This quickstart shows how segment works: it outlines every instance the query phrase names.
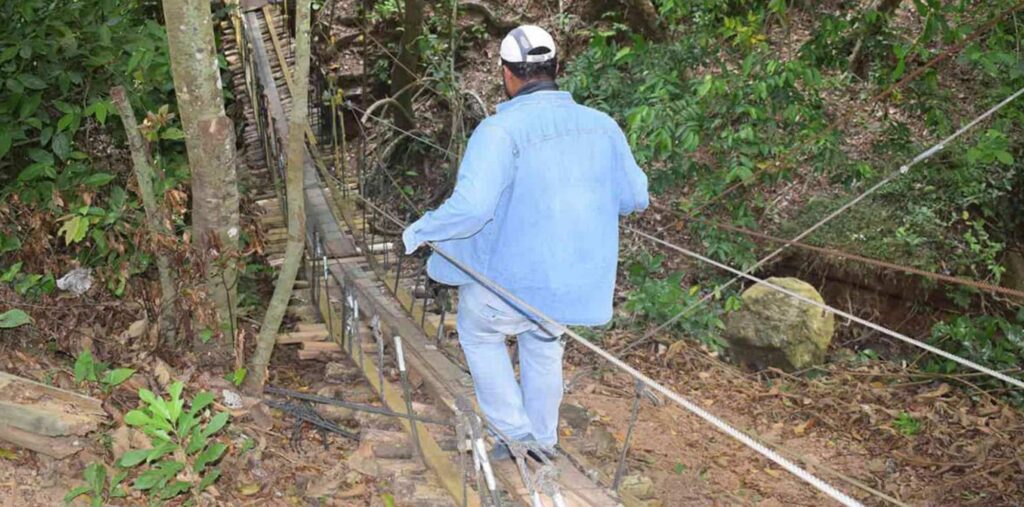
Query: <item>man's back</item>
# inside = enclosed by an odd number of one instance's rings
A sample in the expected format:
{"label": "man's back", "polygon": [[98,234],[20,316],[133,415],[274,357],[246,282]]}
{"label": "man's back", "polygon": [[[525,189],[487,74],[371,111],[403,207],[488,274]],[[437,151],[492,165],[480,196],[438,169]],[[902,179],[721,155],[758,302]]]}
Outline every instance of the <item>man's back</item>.
{"label": "man's back", "polygon": [[[610,318],[618,250],[618,216],[647,207],[647,178],[636,165],[623,135],[616,123],[604,113],[576,104],[567,92],[539,91],[499,105],[497,114],[486,119],[472,135],[452,198],[429,218],[418,223],[417,235],[456,239],[440,241],[438,246],[562,323],[591,325],[606,323]],[[429,262],[430,277],[455,286],[472,282],[471,278],[436,254]],[[442,222],[448,230],[429,230]],[[458,214],[464,221],[451,219]]]}

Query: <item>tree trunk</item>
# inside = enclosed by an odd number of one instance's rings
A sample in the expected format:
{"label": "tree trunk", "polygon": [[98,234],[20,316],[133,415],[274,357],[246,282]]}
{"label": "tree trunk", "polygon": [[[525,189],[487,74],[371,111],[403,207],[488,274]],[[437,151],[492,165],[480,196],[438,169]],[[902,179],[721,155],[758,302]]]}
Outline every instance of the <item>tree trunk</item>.
{"label": "tree trunk", "polygon": [[172,73],[178,105],[186,137],[186,144],[192,180],[192,234],[200,269],[204,270],[208,292],[216,307],[219,331],[229,334],[229,339],[203,344],[197,339],[193,348],[199,352],[222,351],[230,354],[235,325],[237,259],[239,228],[239,199],[237,187],[235,137],[233,123],[225,114],[222,92],[222,84],[214,40],[210,2],[206,0],[162,0],[167,30]]}
{"label": "tree trunk", "polygon": [[658,12],[654,4],[651,0],[624,0],[622,3],[627,15],[627,21],[634,30],[642,34],[648,39],[652,41],[662,41],[666,40],[666,33],[662,26]]}
{"label": "tree trunk", "polygon": [[871,38],[875,37],[887,26],[890,18],[903,0],[876,0],[870,9],[878,14],[872,21],[861,20],[860,34],[849,59],[849,68],[852,73],[862,79],[866,79],[868,74],[868,62],[869,52],[864,48]]}
{"label": "tree trunk", "polygon": [[422,33],[422,28],[424,12],[424,0],[406,0],[402,35],[397,56],[397,61],[392,70],[391,81],[391,94],[397,103],[397,107],[393,108],[393,122],[399,128],[406,131],[411,131],[415,126],[412,98],[415,94],[415,82],[418,78],[419,52],[416,46],[418,40]]}
{"label": "tree trunk", "polygon": [[[138,129],[133,109],[123,87],[118,86],[111,89],[111,97],[119,112],[128,140],[139,191],[145,211],[147,224],[150,234],[156,236],[167,235],[169,231],[155,196],[153,186],[155,175],[152,165],[150,152]],[[168,258],[165,254],[157,251],[156,259],[161,289],[161,297],[159,315],[159,333],[165,346],[173,346],[175,341],[176,325],[174,314],[174,305],[176,298],[176,292]]]}
{"label": "tree trunk", "polygon": [[267,369],[276,342],[277,334],[286,311],[296,277],[301,264],[305,245],[304,174],[306,155],[305,134],[307,125],[309,82],[310,34],[310,0],[297,0],[296,7],[295,67],[292,81],[294,88],[290,89],[292,100],[288,131],[286,177],[288,236],[284,259],[277,278],[273,295],[269,303],[257,340],[255,352],[251,358],[246,390],[254,395],[261,392],[267,377]]}

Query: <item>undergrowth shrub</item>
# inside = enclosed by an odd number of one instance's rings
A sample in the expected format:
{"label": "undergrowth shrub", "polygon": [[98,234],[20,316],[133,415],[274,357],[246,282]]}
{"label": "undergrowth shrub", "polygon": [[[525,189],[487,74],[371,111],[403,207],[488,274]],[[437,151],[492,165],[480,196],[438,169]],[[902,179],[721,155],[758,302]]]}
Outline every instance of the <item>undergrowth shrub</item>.
{"label": "undergrowth shrub", "polygon": [[[654,256],[644,253],[627,265],[628,280],[634,288],[628,295],[625,308],[629,311],[653,323],[662,324],[699,301],[704,296],[699,285],[683,287],[684,272],[665,272],[663,255]],[[721,318],[724,310],[716,298],[689,312],[668,329],[672,331],[680,332],[685,336],[693,338],[715,350],[720,350],[725,346],[719,334],[725,326]],[[726,306],[733,305],[735,298],[729,297]]]}
{"label": "undergrowth shrub", "polygon": [[[112,292],[121,295],[128,277],[146,269],[150,258],[140,244],[137,225],[141,223],[140,203],[130,188],[130,161],[109,145],[121,135],[115,108],[107,96],[112,85],[125,85],[138,111],[155,111],[173,99],[165,31],[154,19],[153,4],[132,0],[99,0],[88,2],[53,2],[40,0],[0,3],[0,71],[0,191],[0,264],[15,255],[25,261],[16,274],[6,270],[5,275],[21,294],[52,292],[54,285],[54,257],[64,255],[75,258],[81,265],[95,268]],[[166,110],[154,116],[143,127],[159,133],[153,149],[163,178],[156,184],[160,194],[188,177],[180,142],[183,134],[173,121],[173,114]]]}
{"label": "undergrowth shrub", "polygon": [[[1024,361],[1024,307],[1013,317],[992,316],[988,315],[975,316],[961,315],[946,321],[937,323],[931,330],[930,342],[935,345],[951,353],[999,371],[1019,371]],[[924,369],[931,372],[944,373],[955,373],[962,369],[958,364],[952,361],[932,356],[924,364]],[[971,381],[982,388],[1004,390],[1007,386],[999,380],[985,376]],[[1019,390],[1012,388],[1007,391],[1007,395],[1017,406],[1024,406],[1024,397]]]}

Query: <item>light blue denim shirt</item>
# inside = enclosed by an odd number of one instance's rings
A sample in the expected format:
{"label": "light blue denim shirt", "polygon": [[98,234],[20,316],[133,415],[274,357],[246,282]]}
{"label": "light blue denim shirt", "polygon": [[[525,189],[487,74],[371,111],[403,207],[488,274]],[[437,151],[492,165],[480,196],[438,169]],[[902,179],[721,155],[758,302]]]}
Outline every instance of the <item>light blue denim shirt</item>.
{"label": "light blue denim shirt", "polygon": [[[576,104],[568,92],[539,91],[499,104],[496,114],[485,119],[471,135],[452,195],[436,210],[428,213],[407,228],[402,237],[409,253],[426,241],[435,241],[438,247],[564,325],[600,325],[610,321],[618,258],[619,216],[645,209],[649,203],[647,177],[636,163],[624,135],[614,120],[604,113]],[[428,261],[428,274],[437,282],[461,286],[475,280],[436,253]]]}

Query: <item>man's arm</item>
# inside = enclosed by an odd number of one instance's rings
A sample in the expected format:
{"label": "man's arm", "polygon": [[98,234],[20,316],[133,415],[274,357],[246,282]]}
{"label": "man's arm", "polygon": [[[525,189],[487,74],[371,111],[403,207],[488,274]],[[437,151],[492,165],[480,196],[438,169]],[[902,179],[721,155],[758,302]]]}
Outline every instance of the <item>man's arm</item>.
{"label": "man's arm", "polygon": [[497,127],[489,126],[485,123],[480,125],[471,136],[459,170],[454,192],[437,210],[426,213],[403,232],[403,242],[409,255],[426,241],[439,241],[469,237],[477,232],[492,219],[500,196],[512,180],[514,151],[515,147],[510,137]]}
{"label": "man's arm", "polygon": [[636,162],[625,135],[619,130],[617,138],[618,165],[616,174],[620,190],[620,215],[624,216],[634,212],[645,210],[649,204],[648,179],[646,175]]}

